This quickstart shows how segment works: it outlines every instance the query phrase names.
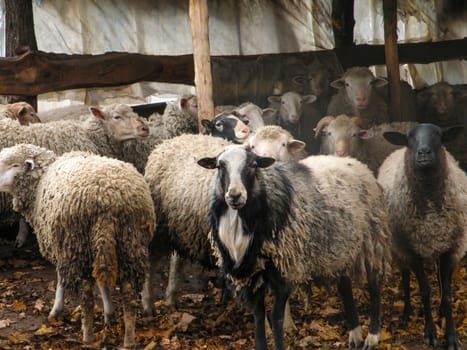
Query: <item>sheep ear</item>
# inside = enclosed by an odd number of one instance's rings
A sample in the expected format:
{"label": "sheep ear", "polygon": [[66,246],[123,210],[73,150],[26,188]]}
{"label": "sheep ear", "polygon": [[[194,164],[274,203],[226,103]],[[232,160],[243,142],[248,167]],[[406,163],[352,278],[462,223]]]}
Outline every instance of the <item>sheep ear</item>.
{"label": "sheep ear", "polygon": [[384,86],[388,84],[388,81],[385,79],[381,77],[376,77],[373,81],[373,85],[376,87],[380,87]]}
{"label": "sheep ear", "polygon": [[202,158],[197,161],[197,164],[207,169],[215,169],[217,166],[217,158],[215,157],[204,157],[206,158]]}
{"label": "sheep ear", "polygon": [[96,107],[89,107],[90,112],[96,117],[96,118],[105,120],[106,119],[104,115],[100,109]]}
{"label": "sheep ear", "polygon": [[337,89],[341,89],[345,87],[345,80],[342,78],[340,78],[335,80],[330,83],[330,86]]}
{"label": "sheep ear", "polygon": [[275,109],[271,108],[266,108],[262,110],[262,117],[267,119],[268,118],[272,117],[277,111]]}
{"label": "sheep ear", "polygon": [[24,163],[25,163],[26,170],[28,170],[29,171],[34,169],[35,165],[35,163],[33,159],[26,159]]}
{"label": "sheep ear", "polygon": [[383,137],[389,142],[392,144],[400,146],[407,146],[408,142],[407,141],[407,136],[404,134],[398,132],[388,131],[390,132],[385,132],[383,133]]}
{"label": "sheep ear", "polygon": [[275,161],[275,159],[274,158],[266,157],[262,157],[258,156],[256,159],[256,163],[258,168],[264,168],[268,167],[274,163]]}
{"label": "sheep ear", "polygon": [[373,129],[369,129],[367,130],[360,130],[358,135],[360,139],[365,140],[372,138],[375,136],[374,130]]}
{"label": "sheep ear", "polygon": [[453,125],[455,126],[447,127],[442,129],[442,143],[443,143],[454,140],[464,131],[464,127],[461,125]]}
{"label": "sheep ear", "polygon": [[304,149],[306,145],[304,142],[299,140],[293,139],[288,142],[288,149],[292,152],[290,153],[295,153],[300,151]]}
{"label": "sheep ear", "polygon": [[281,96],[270,96],[267,98],[270,103],[280,103],[281,101]]}
{"label": "sheep ear", "polygon": [[318,98],[314,95],[310,95],[312,94],[308,95],[304,95],[302,98],[302,102],[308,104],[310,104],[316,101],[317,99]]}
{"label": "sheep ear", "polygon": [[211,121],[207,119],[203,119],[201,122],[202,125],[205,129],[205,134],[206,134],[210,133],[213,127],[212,123]]}
{"label": "sheep ear", "polygon": [[18,115],[21,116],[25,115],[27,113],[27,109],[26,107],[22,107],[18,112]]}

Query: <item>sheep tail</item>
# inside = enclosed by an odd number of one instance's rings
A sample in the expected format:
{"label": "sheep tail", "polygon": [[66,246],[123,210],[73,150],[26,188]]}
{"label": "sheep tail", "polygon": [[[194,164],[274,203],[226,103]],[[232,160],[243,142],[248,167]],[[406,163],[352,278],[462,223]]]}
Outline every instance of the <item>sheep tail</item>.
{"label": "sheep tail", "polygon": [[113,221],[103,218],[99,218],[92,228],[93,232],[92,231],[94,254],[95,252],[92,267],[92,275],[99,287],[110,287],[115,285],[117,279],[118,263],[116,247],[115,232],[116,228]]}

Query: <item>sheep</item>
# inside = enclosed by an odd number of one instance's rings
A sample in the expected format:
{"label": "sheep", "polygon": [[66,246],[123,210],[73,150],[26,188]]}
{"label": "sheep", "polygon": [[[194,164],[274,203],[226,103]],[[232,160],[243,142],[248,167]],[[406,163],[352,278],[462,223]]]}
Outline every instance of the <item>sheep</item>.
{"label": "sheep", "polygon": [[[0,149],[20,143],[29,143],[50,149],[59,154],[75,150],[85,151],[107,156],[120,158],[123,142],[136,138],[142,138],[147,137],[149,130],[146,122],[131,110],[129,106],[121,104],[115,104],[101,108],[91,107],[92,116],[84,121],[69,120],[32,124],[28,126],[21,126],[9,119],[0,120]],[[0,195],[0,209],[2,220],[9,224],[17,220],[16,215],[11,218],[11,201],[7,195]],[[16,246],[22,246],[25,242],[29,229],[21,220],[19,230],[16,240]]]}
{"label": "sheep", "polygon": [[57,283],[56,298],[49,316],[50,320],[55,319],[63,309],[63,291],[67,290],[76,296],[81,294],[83,343],[94,342],[93,325],[93,285],[97,284],[104,298],[108,298],[108,290],[117,284],[121,289],[123,303],[125,332],[124,348],[135,347],[136,298],[142,287],[149,269],[148,248],[153,234],[155,219],[154,209],[148,186],[143,177],[132,165],[121,161],[85,152],[71,152],[58,156],[52,151],[30,144],[19,144],[0,151],[0,191],[7,192],[13,196],[14,209],[21,213],[35,230],[41,254],[57,268]]}
{"label": "sheep", "polygon": [[236,114],[232,112],[223,112],[216,116],[211,120],[203,119],[201,122],[205,130],[204,134],[219,137],[225,138],[231,140],[235,143],[243,143],[249,137],[250,133],[250,129],[247,125],[248,121],[242,119]]}
{"label": "sheep", "polygon": [[464,125],[464,130],[463,135],[445,145],[447,149],[459,162],[462,169],[467,172],[467,139],[467,91],[452,85],[446,82],[439,82],[424,89],[417,94],[417,109],[418,107],[417,117],[419,122],[436,124],[441,127],[446,127],[456,125]]}
{"label": "sheep", "polygon": [[330,154],[343,157],[350,156],[355,158],[366,164],[376,174],[379,167],[388,155],[400,147],[389,143],[383,138],[383,133],[387,131],[406,131],[418,123],[414,122],[403,122],[385,123],[373,126],[369,129],[362,129],[360,126],[360,117],[350,117],[346,115],[340,115],[336,117],[330,116],[323,117],[318,123],[315,129],[315,136],[320,142],[320,154]]}
{"label": "sheep", "polygon": [[[302,95],[296,92],[288,91],[279,96],[269,96],[268,99],[270,103],[270,108],[278,110],[277,111],[276,117],[272,124],[278,125],[291,132],[294,137],[300,139],[302,138],[301,124],[303,124],[303,119],[311,117],[304,114],[304,105],[313,103],[316,99],[316,96],[312,95]],[[264,124],[271,123],[269,122]]]}
{"label": "sheep", "polygon": [[[144,177],[149,186],[157,215],[157,231],[154,237],[153,252],[156,257],[161,253],[167,253],[174,250],[182,256],[198,262],[203,266],[211,269],[215,267],[215,263],[208,240],[208,227],[207,220],[208,200],[207,191],[209,187],[210,173],[196,164],[195,159],[214,153],[219,153],[231,142],[222,138],[198,134],[185,134],[171,139],[165,140],[152,151],[147,161],[144,173]],[[152,287],[150,281],[146,286],[143,298],[143,306],[146,314],[152,314]],[[174,285],[170,285],[167,290],[167,300],[169,304],[173,303],[173,295]],[[169,283],[175,283],[174,278],[175,271],[171,271]],[[171,261],[171,269],[175,268],[175,261]]]}
{"label": "sheep", "polygon": [[435,262],[439,264],[439,279],[441,295],[440,313],[445,319],[445,337],[448,350],[456,350],[460,349],[452,317],[451,302],[451,278],[457,265],[467,251],[467,177],[458,166],[456,162],[442,144],[459,135],[462,130],[461,126],[442,129],[434,124],[422,123],[410,129],[406,134],[397,132],[387,132],[383,135],[389,142],[404,147],[393,152],[381,165],[377,179],[384,191],[390,227],[393,235],[393,249],[395,260],[400,264],[404,277],[403,282],[405,294],[404,320],[410,316],[411,310],[408,280],[409,269],[415,273],[418,281],[425,316],[424,339],[427,344],[434,346],[436,342],[436,331],[431,312],[429,283],[423,265]]}
{"label": "sheep", "polygon": [[375,77],[371,71],[366,67],[352,67],[345,71],[342,77],[331,82],[331,86],[338,90],[337,94],[333,95],[328,106],[327,113],[329,115],[335,116],[343,114],[359,116],[362,120],[362,128],[368,128],[374,125],[389,122],[388,107],[387,103],[381,95],[377,92],[377,88],[387,84],[387,80],[379,77]]}
{"label": "sheep", "polygon": [[319,112],[319,117],[325,116],[331,97],[337,92],[330,84],[336,74],[334,70],[317,59],[314,59],[307,67],[306,74],[297,75],[293,77],[293,82],[302,89],[301,94],[313,94],[318,98],[313,104]]}
{"label": "sheep", "polygon": [[305,150],[305,143],[299,140],[294,139],[290,132],[277,125],[268,125],[260,128],[248,138],[247,142],[250,148],[257,154],[264,157],[270,157],[279,160],[297,160],[305,158],[307,156]]}
{"label": "sheep", "polygon": [[370,170],[356,159],[327,156],[311,156],[299,162],[274,162],[273,158],[257,156],[244,145],[231,145],[216,157],[206,157],[198,160],[199,165],[208,169],[218,169],[213,175],[209,191],[209,222],[212,245],[220,267],[235,286],[236,291],[252,303],[255,317],[255,349],[266,349],[264,296],[267,287],[271,287],[274,297],[272,321],[275,349],[284,349],[282,325],[286,301],[293,285],[309,281],[312,277],[337,278],[339,291],[342,295],[349,329],[349,346],[357,346],[364,342],[351,291],[351,275],[360,280],[366,272],[371,300],[371,319],[368,335],[364,343],[364,349],[371,349],[378,343],[380,336],[380,313],[381,291],[380,281],[391,259],[389,241],[390,235],[382,192]]}
{"label": "sheep", "polygon": [[265,126],[264,118],[268,118],[276,113],[276,110],[269,108],[262,109],[258,106],[250,102],[245,102],[234,109],[234,112],[238,113],[242,120],[247,120],[249,124],[247,124],[252,132],[254,132],[259,128]]}
{"label": "sheep", "polygon": [[18,121],[20,125],[28,125],[31,123],[39,123],[42,121],[37,114],[34,109],[29,103],[25,102],[18,102],[2,105],[0,105],[0,119],[8,118]]}
{"label": "sheep", "polygon": [[50,109],[46,110],[40,112],[40,117],[42,122],[45,123],[62,120],[81,120],[85,119],[89,116],[90,112],[89,111],[90,105],[82,104],[73,105],[55,108]]}

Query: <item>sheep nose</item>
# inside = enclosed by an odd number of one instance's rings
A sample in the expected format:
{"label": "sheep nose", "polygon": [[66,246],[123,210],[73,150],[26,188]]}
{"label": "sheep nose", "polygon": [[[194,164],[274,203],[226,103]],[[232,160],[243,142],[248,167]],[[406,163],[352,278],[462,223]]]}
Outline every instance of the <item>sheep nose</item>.
{"label": "sheep nose", "polygon": [[346,152],[343,150],[336,150],[336,152],[335,152],[338,157],[342,157],[346,156]]}
{"label": "sheep nose", "polygon": [[227,198],[231,201],[235,203],[236,202],[240,199],[242,193],[234,191],[229,191],[227,194]]}
{"label": "sheep nose", "polygon": [[366,98],[364,97],[357,96],[356,98],[356,102],[359,103],[364,103],[366,102]]}
{"label": "sheep nose", "polygon": [[431,154],[431,149],[428,147],[423,147],[419,149],[418,148],[417,154],[420,155],[427,155]]}

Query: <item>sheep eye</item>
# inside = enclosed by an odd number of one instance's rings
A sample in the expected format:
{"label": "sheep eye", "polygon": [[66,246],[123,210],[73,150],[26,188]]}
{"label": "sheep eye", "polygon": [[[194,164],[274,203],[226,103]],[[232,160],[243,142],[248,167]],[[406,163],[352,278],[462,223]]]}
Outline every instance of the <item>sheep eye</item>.
{"label": "sheep eye", "polygon": [[114,115],[113,118],[115,120],[119,120],[123,118],[119,115]]}
{"label": "sheep eye", "polygon": [[345,85],[347,88],[349,85],[349,83],[346,82]]}
{"label": "sheep eye", "polygon": [[284,143],[282,143],[282,146],[285,147],[287,145]]}
{"label": "sheep eye", "polygon": [[249,148],[254,149],[256,147],[253,145]]}
{"label": "sheep eye", "polygon": [[222,131],[223,127],[223,124],[220,122],[216,122],[215,125],[216,129],[219,129],[217,130]]}

